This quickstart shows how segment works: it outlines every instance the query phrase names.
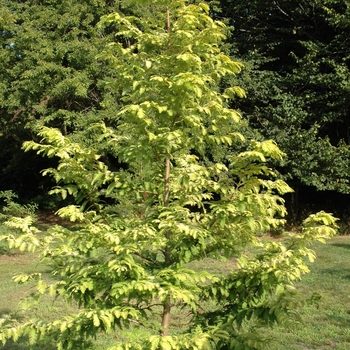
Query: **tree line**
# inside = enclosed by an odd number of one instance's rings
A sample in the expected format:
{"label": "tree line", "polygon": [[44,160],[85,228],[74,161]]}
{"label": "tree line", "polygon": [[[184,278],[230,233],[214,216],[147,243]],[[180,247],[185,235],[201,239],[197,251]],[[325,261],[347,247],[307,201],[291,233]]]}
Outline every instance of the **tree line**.
{"label": "tree line", "polygon": [[[211,1],[212,16],[226,23],[228,37],[225,43],[225,52],[245,65],[238,79],[238,85],[245,89],[248,98],[235,100],[231,106],[240,110],[249,123],[246,127],[254,138],[275,140],[287,157],[275,166],[284,180],[288,181],[296,192],[290,199],[292,211],[298,212],[298,189],[304,189],[323,191],[339,200],[333,193],[345,194],[349,193],[349,77],[349,6],[345,0],[305,1],[296,3],[291,1],[222,1]],[[0,102],[1,123],[0,190],[12,189],[23,198],[41,202],[52,183],[41,176],[40,171],[54,162],[37,158],[33,153],[22,153],[22,143],[27,140],[36,140],[38,128],[43,125],[58,127],[64,134],[92,143],[86,127],[97,120],[112,121],[120,105],[118,96],[109,83],[114,74],[96,56],[114,37],[113,25],[104,29],[95,27],[101,17],[118,9],[126,14],[143,15],[153,18],[158,16],[159,5],[154,5],[152,10],[139,2],[99,1],[87,1],[82,4],[75,1],[4,1],[1,7],[0,28],[1,54],[0,73],[1,77]],[[114,167],[120,164],[104,149],[108,163]],[[347,196],[340,196],[343,203],[347,201]]]}

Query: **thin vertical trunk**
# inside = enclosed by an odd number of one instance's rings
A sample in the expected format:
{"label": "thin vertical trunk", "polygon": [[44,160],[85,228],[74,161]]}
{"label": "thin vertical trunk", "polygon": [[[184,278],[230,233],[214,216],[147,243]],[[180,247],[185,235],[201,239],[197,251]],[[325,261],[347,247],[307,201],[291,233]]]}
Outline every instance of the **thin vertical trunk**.
{"label": "thin vertical trunk", "polygon": [[[164,302],[163,306],[163,310],[161,326],[162,326],[161,333],[162,336],[167,336],[169,333],[170,322],[171,312],[171,298],[169,295]],[[166,208],[169,204],[170,190],[170,170],[171,164],[169,155],[165,161],[164,185],[164,205]],[[165,266],[170,265],[171,261],[171,250],[169,245],[167,245],[164,252]],[[170,24],[170,14],[168,6],[166,10],[167,32],[170,34],[171,29]],[[170,238],[170,232],[167,232],[166,235],[167,240],[171,239]]]}
{"label": "thin vertical trunk", "polygon": [[[164,189],[164,206],[168,208],[169,203],[170,189],[170,165],[171,167],[170,159],[168,156],[165,161],[165,165],[164,184],[165,188]],[[167,247],[165,253],[165,260],[166,264],[170,264],[170,251],[169,247]],[[166,238],[170,240],[170,234],[168,231],[166,234]]]}
{"label": "thin vertical trunk", "polygon": [[166,10],[167,22],[167,31],[169,34],[171,30],[170,19],[170,13],[169,8],[168,6]]}
{"label": "thin vertical trunk", "polygon": [[65,123],[63,123],[62,126],[62,134],[65,136],[67,136],[68,131],[67,133],[67,127]]}
{"label": "thin vertical trunk", "polygon": [[298,194],[299,196],[299,186],[297,185],[295,185],[293,189],[294,190],[291,194],[290,213],[291,218],[291,222],[294,226],[298,221],[299,203]]}
{"label": "thin vertical trunk", "polygon": [[[163,310],[161,326],[162,326],[161,335],[166,336],[169,334],[170,319],[171,307],[171,299],[169,295],[164,302],[163,306]],[[165,185],[164,198],[164,205],[166,208],[169,204],[170,188],[170,165],[171,165],[169,156],[165,161],[165,171],[164,178],[165,182],[164,187]],[[171,250],[169,246],[166,246],[164,253],[165,265],[169,265],[171,262]],[[171,233],[167,232],[165,237],[169,240],[170,238],[170,234]]]}
{"label": "thin vertical trunk", "polygon": [[161,324],[162,328],[161,333],[162,336],[168,336],[169,334],[170,321],[171,311],[171,299],[169,295],[163,305],[162,323]]}

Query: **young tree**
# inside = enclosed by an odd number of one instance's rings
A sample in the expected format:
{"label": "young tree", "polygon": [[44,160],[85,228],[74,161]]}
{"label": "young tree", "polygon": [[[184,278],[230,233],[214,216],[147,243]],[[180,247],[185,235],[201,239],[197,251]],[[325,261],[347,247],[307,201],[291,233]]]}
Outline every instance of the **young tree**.
{"label": "young tree", "polygon": [[[163,5],[163,21],[159,22],[116,13],[103,17],[101,26],[112,23],[117,27],[117,42],[112,43],[98,58],[107,60],[114,73],[112,87],[120,93],[120,108],[113,125],[95,124],[90,127],[115,157],[126,165],[124,170],[112,171],[100,160],[94,147],[87,147],[74,142],[55,129],[43,128],[40,133],[42,143],[27,142],[24,147],[61,160],[58,168],[45,171],[54,177],[59,185],[51,192],[75,196],[77,205],[60,208],[58,215],[79,223],[72,229],[56,226],[47,233],[44,242],[39,242],[31,231],[30,220],[11,219],[7,224],[24,229],[25,234],[17,238],[11,235],[4,236],[13,246],[31,249],[42,245],[42,255],[52,261],[54,274],[60,277],[56,284],[46,284],[38,275],[17,277],[18,282],[38,277],[38,293],[51,292],[79,305],[78,313],[50,322],[32,320],[16,325],[3,322],[0,341],[27,336],[32,344],[53,337],[59,349],[86,349],[89,338],[99,332],[135,324],[148,330],[138,341],[116,344],[110,349],[211,349],[262,348],[258,328],[283,321],[293,312],[297,301],[292,298],[292,285],[308,270],[303,258],[307,255],[311,260],[315,254],[306,246],[313,240],[321,240],[333,234],[334,219],[328,214],[320,213],[307,219],[302,233],[290,236],[285,242],[267,242],[256,235],[282,224],[285,208],[279,195],[291,190],[283,181],[273,181],[273,171],[265,165],[266,158],[281,158],[282,154],[273,141],[260,142],[250,141],[250,151],[229,156],[224,162],[203,163],[202,158],[216,146],[225,147],[245,140],[239,132],[240,114],[226,107],[227,101],[245,94],[238,86],[220,90],[221,79],[240,72],[241,66],[220,51],[220,42],[224,39],[223,24],[210,18],[208,4],[189,5],[179,0]],[[225,275],[194,268],[193,263],[207,258],[222,260],[229,258],[236,259],[237,267]],[[174,332],[170,324],[174,312],[190,315],[187,326]]]}

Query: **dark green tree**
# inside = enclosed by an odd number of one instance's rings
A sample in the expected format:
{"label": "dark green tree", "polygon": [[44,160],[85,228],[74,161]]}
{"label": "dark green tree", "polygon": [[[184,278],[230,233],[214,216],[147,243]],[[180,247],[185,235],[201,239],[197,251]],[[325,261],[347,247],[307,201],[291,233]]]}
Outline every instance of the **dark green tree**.
{"label": "dark green tree", "polygon": [[234,36],[232,36],[232,55],[245,62],[245,69],[240,84],[247,92],[249,99],[240,101],[235,105],[249,118],[250,124],[254,129],[259,130],[263,137],[274,139],[287,155],[287,160],[280,169],[285,179],[293,181],[295,185],[302,184],[313,186],[319,190],[333,190],[343,193],[350,193],[349,178],[350,152],[349,148],[350,78],[350,51],[348,43],[350,39],[350,14],[349,3],[344,0],[298,1],[281,0],[277,1],[240,1],[220,0],[222,12],[217,13],[234,27]]}
{"label": "dark green tree", "polygon": [[44,163],[31,154],[24,155],[21,149],[23,141],[35,139],[37,126],[44,124],[60,128],[65,135],[79,130],[92,118],[97,118],[97,113],[101,108],[101,103],[107,93],[102,78],[106,72],[106,67],[96,61],[96,54],[100,52],[107,42],[112,40],[111,30],[97,31],[95,27],[101,16],[114,10],[117,5],[112,1],[14,1],[0,0],[0,7],[0,130],[0,144],[2,151],[0,157],[0,189],[14,189],[23,196],[33,196],[38,190],[38,186],[47,187],[40,178],[39,171],[53,163]]}

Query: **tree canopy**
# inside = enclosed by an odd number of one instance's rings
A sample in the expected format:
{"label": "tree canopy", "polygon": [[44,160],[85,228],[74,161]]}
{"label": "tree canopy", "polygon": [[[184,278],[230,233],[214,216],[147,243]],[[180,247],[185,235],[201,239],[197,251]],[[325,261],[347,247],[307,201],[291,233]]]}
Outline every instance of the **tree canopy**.
{"label": "tree canopy", "polygon": [[333,190],[349,194],[349,105],[349,22],[349,3],[343,0],[303,1],[294,2],[289,0],[271,1],[238,1],[220,0],[222,12],[218,14],[229,21],[234,28],[232,39],[232,55],[245,62],[245,69],[240,84],[247,92],[249,99],[240,101],[238,106],[249,119],[251,126],[258,130],[265,137],[274,139],[287,155],[286,163],[279,168],[286,179],[315,187],[320,190]]}
{"label": "tree canopy", "polygon": [[[95,57],[112,38],[108,33],[96,30],[96,26],[101,16],[115,10],[114,2],[96,1],[36,1],[0,1],[0,45],[1,49],[0,76],[0,111],[1,115],[0,124],[1,131],[0,140],[2,151],[0,157],[1,179],[0,190],[13,189],[24,197],[33,197],[42,185],[39,173],[42,169],[53,164],[40,162],[34,157],[21,151],[23,141],[35,139],[38,125],[48,125],[60,128],[65,135],[81,127],[82,121],[96,115],[102,101],[104,88],[102,80],[106,67],[97,63]],[[47,191],[47,185],[43,191]]]}
{"label": "tree canopy", "polygon": [[[247,93],[250,98],[235,100],[231,106],[241,111],[249,121],[249,127],[241,125],[252,138],[275,140],[287,157],[276,165],[283,178],[295,188],[302,184],[318,189],[348,193],[349,141],[348,123],[349,103],[349,70],[348,27],[349,9],[346,0],[328,0],[296,3],[287,0],[258,2],[221,0],[211,1],[213,18],[222,19],[228,26],[225,31],[228,36],[224,50],[245,66],[236,81]],[[0,190],[13,189],[23,198],[32,199],[46,193],[52,182],[41,179],[40,170],[57,164],[57,159],[48,160],[35,157],[34,153],[22,153],[21,146],[24,140],[35,140],[41,124],[59,128],[63,133],[83,142],[97,145],[94,134],[87,126],[101,119],[111,126],[119,108],[123,104],[113,86],[114,73],[101,61],[96,60],[96,56],[108,42],[128,39],[114,36],[114,25],[96,28],[100,17],[117,9],[126,15],[147,16],[151,24],[158,22],[166,2],[158,1],[149,6],[146,1],[84,1],[2,1],[0,10],[1,54],[0,69],[0,105],[1,121]],[[108,149],[101,149],[109,166],[121,166]],[[227,80],[221,83],[221,88],[231,85]],[[219,146],[215,152],[221,153]]]}

